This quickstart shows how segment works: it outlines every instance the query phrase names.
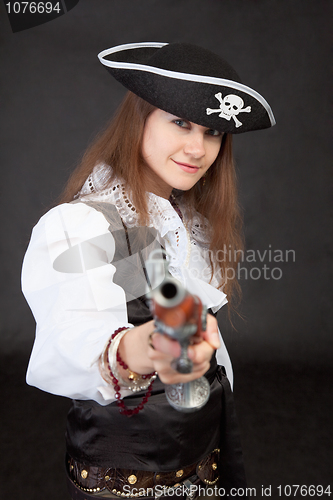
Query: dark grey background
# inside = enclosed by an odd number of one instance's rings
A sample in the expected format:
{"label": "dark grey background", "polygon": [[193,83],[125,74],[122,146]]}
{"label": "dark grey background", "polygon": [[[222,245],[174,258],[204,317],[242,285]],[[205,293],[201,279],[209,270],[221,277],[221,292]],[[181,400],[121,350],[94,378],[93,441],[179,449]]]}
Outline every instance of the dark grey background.
{"label": "dark grey background", "polygon": [[[34,321],[20,291],[20,268],[32,227],[43,213],[54,204],[66,180],[90,141],[111,116],[124,92],[97,60],[97,52],[117,44],[138,41],[185,41],[201,45],[220,54],[237,69],[245,83],[260,92],[272,106],[277,122],[273,129],[236,136],[235,153],[239,172],[241,204],[244,210],[247,248],[262,253],[266,250],[295,250],[295,262],[270,262],[267,254],[263,262],[243,263],[256,279],[241,280],[243,291],[241,311],[245,320],[236,319],[236,332],[229,327],[223,310],[220,315],[220,325],[233,360],[235,372],[235,391],[249,483],[261,498],[261,485],[272,486],[271,498],[279,498],[276,485],[301,484],[328,485],[332,478],[332,355],[331,232],[332,206],[329,202],[331,182],[331,152],[329,111],[331,107],[330,32],[332,21],[332,2],[303,0],[81,0],[75,8],[59,19],[13,35],[2,2],[0,6],[1,122],[1,327],[2,449],[0,460],[1,487],[7,499],[67,499],[62,467],[64,423],[69,401],[43,393],[24,384],[24,376],[34,336]],[[263,265],[282,268],[282,279],[274,280],[268,270],[264,278]]]}

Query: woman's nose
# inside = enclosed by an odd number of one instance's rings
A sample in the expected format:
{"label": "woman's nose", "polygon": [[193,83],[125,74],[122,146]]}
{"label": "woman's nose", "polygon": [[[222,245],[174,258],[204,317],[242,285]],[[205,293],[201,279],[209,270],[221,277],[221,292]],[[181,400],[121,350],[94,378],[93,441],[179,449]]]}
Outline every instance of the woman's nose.
{"label": "woman's nose", "polygon": [[204,139],[203,135],[199,132],[198,133],[194,133],[189,135],[187,138],[186,145],[185,143],[184,150],[185,154],[189,155],[195,158],[200,158],[204,156],[205,154]]}

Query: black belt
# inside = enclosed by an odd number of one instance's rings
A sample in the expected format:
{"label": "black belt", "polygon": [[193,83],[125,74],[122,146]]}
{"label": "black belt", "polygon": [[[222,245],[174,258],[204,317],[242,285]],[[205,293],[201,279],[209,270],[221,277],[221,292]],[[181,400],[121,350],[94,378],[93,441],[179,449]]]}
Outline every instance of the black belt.
{"label": "black belt", "polygon": [[[176,500],[194,500],[198,496],[199,492],[199,487],[201,484],[203,489],[204,487],[202,482],[197,476],[193,476],[193,477],[181,484],[178,488],[181,488],[181,495],[177,489],[173,487],[174,493],[170,495],[170,488],[165,491],[161,490],[162,495],[154,497],[157,499],[160,500],[166,499],[171,500],[175,499]],[[67,475],[68,490],[71,496],[72,500],[101,500],[111,498],[117,499],[117,496],[113,494],[108,496],[97,496],[93,493],[91,494],[82,490],[71,481]],[[153,496],[146,497],[139,494],[134,497],[143,500],[152,500]],[[134,498],[129,496],[124,496],[121,498]]]}
{"label": "black belt", "polygon": [[[70,492],[73,499],[81,500],[90,499],[96,499],[96,493],[109,492],[115,496],[131,498],[136,497],[155,496],[156,492],[163,493],[163,488],[172,488],[183,487],[187,480],[194,484],[202,483],[206,485],[213,485],[218,481],[219,475],[218,467],[219,455],[219,450],[217,448],[201,461],[174,471],[163,472],[149,471],[90,466],[78,462],[68,456],[67,459],[67,468]],[[182,495],[177,494],[177,498],[181,498]],[[170,491],[166,496],[170,497]]]}

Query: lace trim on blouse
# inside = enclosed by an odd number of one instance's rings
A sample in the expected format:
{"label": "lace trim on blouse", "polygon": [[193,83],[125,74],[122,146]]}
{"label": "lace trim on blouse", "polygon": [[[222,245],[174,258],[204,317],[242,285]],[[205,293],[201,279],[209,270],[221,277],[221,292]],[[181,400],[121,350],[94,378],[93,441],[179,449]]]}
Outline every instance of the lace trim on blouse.
{"label": "lace trim on blouse", "polygon": [[[217,288],[219,283],[216,277],[211,278],[211,270],[208,251],[209,245],[207,238],[210,229],[207,220],[206,224],[202,224],[202,218],[195,214],[188,229],[186,219],[182,219],[169,201],[152,193],[147,193],[148,199],[149,226],[157,229],[167,246],[167,251],[170,258],[170,272],[180,280],[184,281],[182,268],[193,270],[195,267],[196,276]],[[77,197],[82,201],[102,201],[114,204],[125,225],[129,228],[138,226],[139,215],[126,191],[126,187],[120,180],[116,180],[111,187],[106,187],[112,169],[105,165],[97,165],[87,179]],[[186,213],[185,207],[179,199],[176,199],[182,214]]]}

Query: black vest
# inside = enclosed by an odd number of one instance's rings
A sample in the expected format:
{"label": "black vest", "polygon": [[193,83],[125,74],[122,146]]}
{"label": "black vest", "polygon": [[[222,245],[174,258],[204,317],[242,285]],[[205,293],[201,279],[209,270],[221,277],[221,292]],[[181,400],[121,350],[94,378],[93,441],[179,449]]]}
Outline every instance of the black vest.
{"label": "black vest", "polygon": [[[216,359],[214,354],[209,371],[206,374],[211,389],[209,401],[202,409],[192,413],[182,413],[172,408],[166,400],[163,383],[157,378],[154,383],[152,395],[142,411],[130,418],[120,414],[116,401],[104,407],[93,401],[75,400],[68,414],[66,438],[67,442],[67,451],[72,458],[86,465],[154,471],[165,471],[176,470],[199,461],[216,448],[221,449],[221,466],[222,484],[226,487],[245,486],[245,480],[242,456],[232,394],[228,380],[222,368],[217,366]],[[116,251],[112,262],[117,268],[114,280],[124,286],[125,283],[133,284],[133,271],[136,265],[141,266],[143,261],[142,256],[138,257],[136,264],[130,261],[130,266],[125,266],[129,279],[118,274],[117,264],[140,250],[132,247],[140,241],[139,246],[142,250],[142,238],[137,238],[137,228],[126,232],[125,238],[114,206],[106,203],[88,204],[101,211],[110,223],[110,229],[116,241]],[[136,326],[152,319],[145,297],[137,294],[135,299],[127,300],[128,321]],[[124,398],[126,406],[135,408],[140,402],[145,391]],[[125,285],[125,292],[128,299],[133,296],[133,290],[127,290]],[[115,231],[114,219],[118,218],[118,222]],[[124,268],[120,268],[119,273],[124,273]],[[145,233],[143,239],[150,238]]]}

